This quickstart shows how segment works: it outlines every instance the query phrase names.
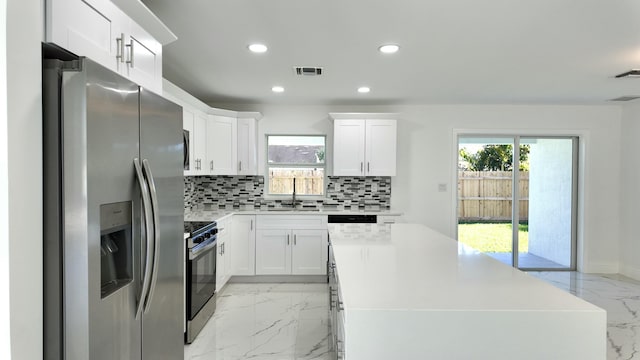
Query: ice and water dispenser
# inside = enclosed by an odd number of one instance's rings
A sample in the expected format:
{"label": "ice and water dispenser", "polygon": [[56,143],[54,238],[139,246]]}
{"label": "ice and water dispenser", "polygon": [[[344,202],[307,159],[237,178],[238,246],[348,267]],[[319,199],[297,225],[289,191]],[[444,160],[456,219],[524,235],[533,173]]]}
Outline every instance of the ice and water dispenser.
{"label": "ice and water dispenser", "polygon": [[101,239],[100,244],[101,258],[101,297],[104,298],[111,294],[125,285],[132,281],[133,268],[132,259],[132,201],[126,201],[117,203],[105,204],[100,205],[100,229]]}

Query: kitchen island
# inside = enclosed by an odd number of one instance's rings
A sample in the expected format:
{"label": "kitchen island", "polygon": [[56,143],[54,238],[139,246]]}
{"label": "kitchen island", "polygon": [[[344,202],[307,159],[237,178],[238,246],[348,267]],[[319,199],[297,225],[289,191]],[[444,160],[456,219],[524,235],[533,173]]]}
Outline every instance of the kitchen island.
{"label": "kitchen island", "polygon": [[601,360],[606,358],[606,311],[463,245],[454,240],[424,226],[415,224],[329,224],[330,254],[329,268],[333,342],[340,359],[352,360],[401,359],[524,359]]}

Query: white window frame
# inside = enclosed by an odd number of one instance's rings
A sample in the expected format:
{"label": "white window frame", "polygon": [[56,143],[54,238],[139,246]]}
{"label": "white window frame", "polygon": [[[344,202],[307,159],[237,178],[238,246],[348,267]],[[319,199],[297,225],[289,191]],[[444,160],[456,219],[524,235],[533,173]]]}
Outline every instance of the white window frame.
{"label": "white window frame", "polygon": [[[324,169],[323,176],[323,193],[319,195],[308,195],[296,194],[296,198],[300,200],[322,200],[326,199],[328,174],[327,161],[327,134],[265,134],[265,187],[264,198],[274,200],[284,200],[291,199],[292,195],[286,194],[273,194],[269,193],[270,184],[269,183],[270,173],[269,171],[271,167],[290,168],[297,168],[306,169],[311,167]],[[269,163],[269,155],[268,151],[269,147],[269,136],[311,137],[320,137],[324,138],[325,153],[324,162],[321,164],[313,164],[317,166],[311,166],[311,164],[299,164],[277,163]]]}

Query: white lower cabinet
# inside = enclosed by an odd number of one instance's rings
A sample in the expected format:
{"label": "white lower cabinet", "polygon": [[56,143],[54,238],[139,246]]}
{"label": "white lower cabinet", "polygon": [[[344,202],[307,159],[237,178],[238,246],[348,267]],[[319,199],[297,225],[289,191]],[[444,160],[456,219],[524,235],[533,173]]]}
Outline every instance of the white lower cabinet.
{"label": "white lower cabinet", "polygon": [[229,254],[229,259],[231,263],[231,275],[237,275],[250,276],[255,275],[255,259],[256,245],[255,241],[256,237],[255,226],[255,215],[234,215],[233,220],[232,231],[233,237],[232,241],[228,242]]}
{"label": "white lower cabinet", "polygon": [[291,249],[291,273],[299,275],[326,275],[327,252],[328,234],[326,230],[293,230],[292,233],[293,240]]}
{"label": "white lower cabinet", "polygon": [[[308,216],[304,215],[280,216],[257,216],[256,247],[256,275],[326,275],[326,269],[328,236],[326,228],[326,216]],[[286,228],[282,224],[289,224]]]}
{"label": "white lower cabinet", "polygon": [[329,247],[329,259],[327,263],[329,283],[329,299],[330,323],[329,323],[331,334],[330,339],[330,348],[336,356],[337,359],[346,360],[345,341],[345,316],[343,303],[341,299],[342,295],[340,289],[340,285],[335,261],[333,257],[333,253],[330,244]]}
{"label": "white lower cabinet", "polygon": [[321,275],[326,274],[327,246],[327,230],[302,230],[274,229],[272,230],[258,230],[256,240],[256,275]]}
{"label": "white lower cabinet", "polygon": [[256,275],[276,275],[291,274],[291,231],[286,229],[274,229],[272,230],[258,230],[256,237]]}
{"label": "white lower cabinet", "polygon": [[231,217],[218,222],[217,248],[216,263],[216,292],[220,291],[228,281],[231,275],[231,262],[229,259],[227,248],[228,244],[232,242],[232,229],[233,221]]}

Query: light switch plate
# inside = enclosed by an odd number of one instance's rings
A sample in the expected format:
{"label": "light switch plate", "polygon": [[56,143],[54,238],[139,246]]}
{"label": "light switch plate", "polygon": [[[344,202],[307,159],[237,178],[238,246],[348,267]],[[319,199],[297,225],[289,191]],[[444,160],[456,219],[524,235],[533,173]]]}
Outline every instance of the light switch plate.
{"label": "light switch plate", "polygon": [[438,184],[438,191],[441,192],[446,192],[447,190],[447,184],[445,183],[442,183]]}

